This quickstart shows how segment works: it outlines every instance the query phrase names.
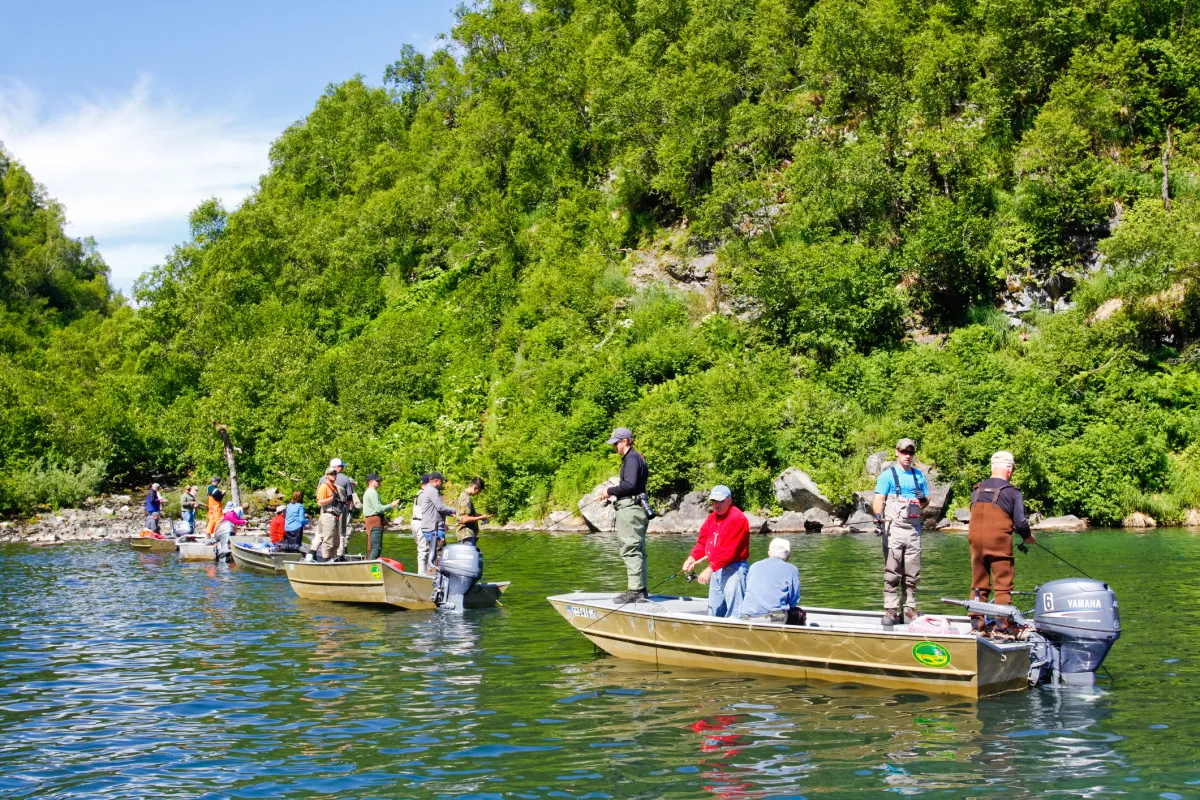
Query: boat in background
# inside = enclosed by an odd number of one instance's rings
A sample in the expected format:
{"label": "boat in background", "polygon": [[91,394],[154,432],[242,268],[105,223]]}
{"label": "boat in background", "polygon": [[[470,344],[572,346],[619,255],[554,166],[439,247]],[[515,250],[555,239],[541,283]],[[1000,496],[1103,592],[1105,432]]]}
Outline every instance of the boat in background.
{"label": "boat in background", "polygon": [[[350,603],[383,604],[411,610],[431,610],[440,607],[433,599],[433,578],[429,576],[406,572],[398,561],[383,559],[343,562],[292,561],[285,564],[285,571],[292,589],[303,599]],[[500,604],[500,598],[509,586],[509,582],[489,583],[475,582],[463,596],[463,608],[489,608]]]}
{"label": "boat in background", "polygon": [[274,550],[269,543],[234,542],[231,549],[234,562],[240,567],[256,569],[271,572],[284,572],[286,563],[303,560],[306,552],[287,552]]}
{"label": "boat in background", "polygon": [[[215,560],[215,543],[210,539],[193,537],[189,539],[179,539],[177,546],[177,559],[183,561],[200,562],[204,561],[211,562]],[[235,535],[230,537],[231,545],[244,544],[255,544],[269,541],[268,537],[260,535]]]}
{"label": "boat in background", "polygon": [[130,548],[137,552],[173,552],[176,548],[176,540],[173,538],[161,538],[146,536],[134,536],[129,539]]}

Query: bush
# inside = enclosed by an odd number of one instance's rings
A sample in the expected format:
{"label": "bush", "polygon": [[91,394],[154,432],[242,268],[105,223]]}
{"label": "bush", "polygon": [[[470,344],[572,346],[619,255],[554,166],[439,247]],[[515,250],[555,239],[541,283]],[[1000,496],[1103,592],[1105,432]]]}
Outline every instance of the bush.
{"label": "bush", "polygon": [[32,509],[39,506],[49,506],[53,509],[73,506],[97,492],[104,482],[107,466],[105,462],[93,461],[76,464],[70,462],[63,464],[50,463],[47,459],[40,459],[25,468],[13,470],[0,484],[0,508],[10,511]]}

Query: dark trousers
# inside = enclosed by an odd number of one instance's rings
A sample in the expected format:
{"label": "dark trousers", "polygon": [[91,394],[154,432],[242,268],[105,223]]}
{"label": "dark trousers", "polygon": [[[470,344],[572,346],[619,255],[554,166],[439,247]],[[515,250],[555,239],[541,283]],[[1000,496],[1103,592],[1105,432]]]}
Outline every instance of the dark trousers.
{"label": "dark trousers", "polygon": [[373,560],[380,558],[382,554],[382,540],[384,521],[382,517],[378,515],[374,515],[365,518],[365,526],[368,543],[368,559]]}
{"label": "dark trousers", "polygon": [[284,552],[298,552],[301,550],[303,527],[298,529],[285,531],[284,538],[278,548]]}

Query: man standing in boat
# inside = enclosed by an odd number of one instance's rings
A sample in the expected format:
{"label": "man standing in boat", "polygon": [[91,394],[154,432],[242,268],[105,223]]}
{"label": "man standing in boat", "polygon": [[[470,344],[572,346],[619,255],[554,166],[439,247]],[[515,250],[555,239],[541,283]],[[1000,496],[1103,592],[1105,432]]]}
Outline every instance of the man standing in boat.
{"label": "man standing in boat", "polygon": [[488,520],[490,516],[486,514],[478,514],[474,505],[474,499],[483,489],[484,483],[481,478],[475,477],[467,486],[458,499],[458,525],[456,533],[459,542],[470,544],[478,548],[477,542],[480,532],[480,523]]}
{"label": "man standing in boat", "polygon": [[739,618],[746,587],[746,577],[749,567],[749,523],[743,512],[733,504],[730,489],[723,485],[717,485],[709,492],[712,510],[700,528],[697,543],[682,566],[681,572],[689,572],[701,561],[708,560],[708,565],[697,578],[701,585],[709,585],[708,609],[710,616]]}
{"label": "man standing in boat", "polygon": [[[1027,544],[1035,541],[1025,512],[1022,493],[1010,481],[1016,464],[1012,452],[998,451],[991,457],[991,476],[974,487],[970,503],[969,537],[972,572],[972,599],[987,602],[990,592],[994,591],[994,603],[1010,605],[1014,578],[1013,533],[1019,534],[1023,540],[1020,548],[1025,553]],[[971,615],[972,626],[975,631],[984,631],[983,616]],[[1007,632],[1008,620],[999,622],[1000,632]]]}
{"label": "man standing in boat", "polygon": [[622,458],[618,485],[603,489],[601,498],[615,498],[616,527],[621,556],[627,569],[628,590],[614,599],[617,604],[644,602],[648,600],[648,568],[646,554],[646,535],[650,517],[647,493],[648,467],[642,455],[633,448],[633,434],[629,428],[617,427],[606,443],[614,446]]}
{"label": "man standing in boat", "polygon": [[423,527],[421,517],[421,494],[428,483],[429,478],[428,474],[421,474],[420,479],[420,488],[413,504],[411,523],[411,530],[417,546],[417,574],[425,575],[425,566],[428,556],[428,544],[423,535]]}
{"label": "man standing in boat", "polygon": [[336,555],[338,548],[338,528],[339,520],[345,509],[345,502],[336,483],[336,470],[332,462],[317,489],[316,500],[320,513],[317,532],[312,543],[315,560],[323,562],[331,560]]}
{"label": "man standing in boat", "polygon": [[368,558],[372,560],[380,558],[382,554],[382,543],[383,531],[388,523],[388,512],[398,507],[400,501],[397,499],[388,504],[384,504],[381,500],[378,491],[382,481],[382,477],[375,473],[370,473],[366,478],[368,486],[363,497],[363,510],[368,547]]}
{"label": "man standing in boat", "polygon": [[877,480],[873,502],[877,534],[882,535],[885,560],[884,575],[884,625],[894,625],[901,621],[901,587],[904,591],[903,610],[904,619],[909,622],[917,616],[915,593],[920,578],[921,560],[921,512],[928,504],[928,486],[925,476],[913,465],[916,449],[915,441],[906,437],[896,444],[896,464],[883,470]]}
{"label": "man standing in boat", "polygon": [[445,545],[446,518],[457,515],[456,510],[445,503],[441,496],[441,490],[445,477],[439,472],[433,472],[428,475],[429,480],[422,489],[418,502],[422,525],[422,535],[427,544],[428,550],[426,565],[427,569],[426,573],[436,577],[440,554]]}
{"label": "man standing in boat", "polygon": [[209,537],[214,536],[216,527],[222,520],[223,513],[222,508],[224,494],[220,487],[221,477],[213,477],[207,489],[207,519],[206,532]]}
{"label": "man standing in boat", "polygon": [[339,458],[333,458],[329,466],[335,470],[335,483],[344,502],[343,511],[337,520],[338,540],[336,556],[340,560],[344,559],[352,530],[352,517],[354,506],[356,482],[345,473],[345,462]]}

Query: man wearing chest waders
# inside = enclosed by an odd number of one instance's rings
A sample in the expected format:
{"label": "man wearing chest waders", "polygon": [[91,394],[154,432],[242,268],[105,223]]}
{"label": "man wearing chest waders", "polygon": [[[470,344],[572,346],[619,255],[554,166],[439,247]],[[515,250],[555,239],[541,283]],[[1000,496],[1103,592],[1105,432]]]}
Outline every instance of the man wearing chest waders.
{"label": "man wearing chest waders", "polygon": [[648,570],[646,552],[646,534],[650,517],[647,490],[648,468],[643,456],[632,447],[633,435],[629,428],[617,427],[606,444],[614,445],[622,460],[618,485],[604,488],[602,498],[615,498],[616,526],[621,555],[627,570],[628,590],[613,599],[618,605],[648,601]]}
{"label": "man wearing chest waders", "polygon": [[[1013,533],[1021,534],[1023,541],[1019,548],[1026,553],[1026,545],[1035,540],[1025,513],[1022,494],[1010,481],[1016,463],[1011,452],[999,451],[991,457],[991,477],[974,486],[970,504],[969,538],[972,570],[972,599],[987,602],[990,591],[994,591],[994,603],[1010,605],[1014,578]],[[971,615],[972,629],[982,632],[986,623],[982,616]],[[998,625],[999,633],[1011,633],[1009,620],[1004,619]]]}
{"label": "man wearing chest waders", "polygon": [[924,475],[913,464],[917,445],[912,439],[904,438],[896,444],[896,465],[883,470],[877,480],[873,502],[877,533],[882,536],[885,561],[884,574],[884,625],[894,625],[900,623],[902,587],[904,591],[904,619],[909,622],[917,617],[915,593],[920,578],[921,560],[921,513],[928,502],[928,485]]}

